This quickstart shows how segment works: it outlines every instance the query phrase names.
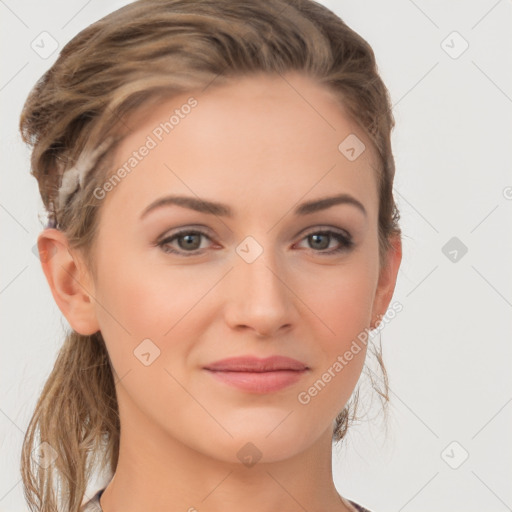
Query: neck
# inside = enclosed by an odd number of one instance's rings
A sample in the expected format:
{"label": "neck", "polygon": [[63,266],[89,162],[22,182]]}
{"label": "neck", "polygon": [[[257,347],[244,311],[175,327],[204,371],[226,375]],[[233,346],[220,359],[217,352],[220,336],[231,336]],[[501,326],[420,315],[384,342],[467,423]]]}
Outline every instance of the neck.
{"label": "neck", "polygon": [[182,511],[194,512],[204,510],[211,512],[276,512],[294,512],[306,510],[310,512],[344,512],[350,510],[349,505],[341,499],[335,487],[332,476],[332,433],[329,428],[307,449],[289,458],[272,462],[258,462],[252,466],[218,460],[183,444],[151,423],[143,413],[134,421],[124,421],[121,432],[119,458],[114,477],[105,490],[100,501],[103,512],[137,512],[141,510]]}

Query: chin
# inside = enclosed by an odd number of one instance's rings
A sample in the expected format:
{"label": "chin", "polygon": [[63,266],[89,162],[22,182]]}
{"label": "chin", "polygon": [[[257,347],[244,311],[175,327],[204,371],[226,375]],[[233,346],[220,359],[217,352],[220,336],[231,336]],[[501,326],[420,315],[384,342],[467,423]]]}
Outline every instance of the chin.
{"label": "chin", "polygon": [[248,421],[239,423],[236,428],[227,428],[233,437],[223,436],[222,442],[218,436],[214,441],[215,457],[226,462],[241,464],[251,467],[258,463],[269,463],[282,461],[293,457],[306,449],[316,441],[315,435],[307,430],[307,425],[293,425],[290,420],[293,413],[285,420],[289,411],[278,415],[273,414],[266,418],[260,413],[257,418],[252,418]]}

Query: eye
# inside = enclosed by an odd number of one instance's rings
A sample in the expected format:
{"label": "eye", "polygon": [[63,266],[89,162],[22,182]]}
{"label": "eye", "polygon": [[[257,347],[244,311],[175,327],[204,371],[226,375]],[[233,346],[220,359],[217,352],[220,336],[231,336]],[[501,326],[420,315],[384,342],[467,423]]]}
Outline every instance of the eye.
{"label": "eye", "polygon": [[[354,242],[349,234],[344,234],[340,232],[332,230],[322,230],[318,231],[312,231],[302,240],[307,240],[312,248],[319,254],[324,255],[328,255],[337,254],[341,252],[350,250],[354,246]],[[333,239],[338,242],[339,246],[327,251],[325,249],[329,248],[330,243]]]}
{"label": "eye", "polygon": [[[172,235],[167,237],[156,243],[157,246],[161,248],[163,252],[170,254],[176,254],[186,256],[192,256],[202,254],[201,239],[204,238],[211,241],[210,235],[202,231],[188,229],[177,232]],[[302,240],[307,240],[314,252],[326,256],[350,250],[354,245],[351,235],[329,229],[313,231],[306,235]],[[338,246],[326,251],[333,240],[338,242]],[[173,246],[173,242],[178,244]]]}
{"label": "eye", "polygon": [[[166,253],[172,253],[187,256],[199,255],[202,251],[199,251],[201,244],[201,236],[211,240],[207,234],[201,231],[193,230],[182,230],[169,237],[167,237],[156,244]],[[178,251],[176,248],[172,248],[170,244],[175,241],[178,241]]]}

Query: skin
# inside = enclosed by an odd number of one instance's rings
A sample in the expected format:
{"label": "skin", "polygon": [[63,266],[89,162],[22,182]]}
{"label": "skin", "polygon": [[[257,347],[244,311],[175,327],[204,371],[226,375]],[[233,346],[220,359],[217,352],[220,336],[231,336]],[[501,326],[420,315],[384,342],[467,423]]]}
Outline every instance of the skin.
{"label": "skin", "polygon": [[[288,73],[285,80],[279,76],[256,75],[193,93],[199,104],[102,200],[99,235],[94,254],[98,272],[94,277],[78,252],[70,250],[65,235],[54,229],[43,230],[38,239],[40,251],[52,251],[53,257],[41,263],[57,304],[74,330],[85,335],[101,330],[115,370],[121,422],[121,449],[116,475],[100,499],[104,512],[152,510],[257,511],[350,510],[335,489],[331,469],[333,421],[348,400],[364,367],[365,347],[305,406],[297,400],[299,392],[307,390],[349,348],[353,340],[385,314],[393,294],[402,254],[400,238],[393,239],[386,268],[378,269],[378,201],[374,151],[369,140],[328,91],[306,76]],[[248,354],[260,357],[281,354],[303,361],[311,369],[298,383],[264,395],[245,392],[215,380],[202,366],[223,358]],[[114,170],[123,164],[155,127],[189,99],[191,93],[169,99],[128,119],[133,130],[116,149]],[[151,212],[141,221],[141,212],[154,200],[170,193],[203,198],[227,204],[235,211],[232,219],[173,205]],[[366,216],[353,205],[341,204],[304,216],[292,215],[298,203],[341,193],[351,194],[364,205]],[[190,240],[175,239],[167,245],[185,255],[167,253],[155,243],[190,225],[208,235]],[[316,241],[308,236],[325,228],[350,233],[354,246],[329,256],[324,253],[344,245],[329,235]],[[352,132],[367,145],[365,152],[350,162],[337,147]],[[247,263],[235,250],[248,235],[254,238],[264,251],[253,263]],[[148,337],[161,353],[146,367],[133,352]],[[239,460],[236,453],[250,441],[261,453],[261,460],[249,467]]]}

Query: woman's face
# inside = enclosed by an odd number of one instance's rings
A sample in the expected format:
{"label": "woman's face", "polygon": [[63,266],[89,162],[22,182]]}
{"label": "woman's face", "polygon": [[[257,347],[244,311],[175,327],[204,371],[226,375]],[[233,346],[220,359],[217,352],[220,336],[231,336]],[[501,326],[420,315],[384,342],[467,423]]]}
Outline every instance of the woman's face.
{"label": "woman's face", "polygon": [[[125,121],[133,131],[117,149],[112,172],[124,167],[117,184],[103,186],[99,233],[95,253],[98,274],[90,284],[95,321],[104,338],[118,379],[117,385],[122,429],[126,435],[141,429],[150,437],[166,438],[223,461],[239,462],[248,454],[269,462],[287,458],[332,435],[333,420],[349,399],[363,368],[366,351],[363,343],[349,361],[344,355],[358,338],[387,309],[398,269],[397,258],[391,278],[379,284],[378,233],[378,197],[374,153],[359,126],[349,120],[329,92],[306,77],[291,73],[284,78],[259,75],[167,100]],[[220,360],[243,356],[261,358],[284,356],[301,362],[307,369],[260,373],[211,371],[205,368]],[[155,203],[171,196],[183,198],[177,202]],[[342,195],[347,201],[320,201]]]}

